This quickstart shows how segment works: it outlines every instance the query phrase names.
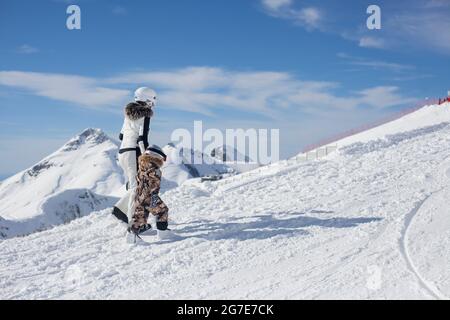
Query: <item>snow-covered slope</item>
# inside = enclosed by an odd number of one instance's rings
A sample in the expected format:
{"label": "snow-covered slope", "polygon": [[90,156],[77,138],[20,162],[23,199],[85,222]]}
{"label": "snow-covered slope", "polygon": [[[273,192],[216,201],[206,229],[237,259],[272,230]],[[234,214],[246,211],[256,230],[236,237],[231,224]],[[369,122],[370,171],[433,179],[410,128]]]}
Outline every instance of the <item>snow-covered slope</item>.
{"label": "snow-covered slope", "polygon": [[[428,107],[419,111],[425,121],[417,119],[414,127],[406,121],[403,127],[387,136],[382,128],[369,139],[347,144],[331,157],[317,161],[299,162],[291,159],[215,182],[202,183],[192,180],[161,195],[170,208],[170,226],[182,237],[176,241],[160,242],[151,237],[145,237],[147,244],[131,247],[124,242],[124,227],[110,215],[108,210],[100,211],[58,227],[20,239],[14,238],[0,242],[0,299],[40,299],[157,298],[308,299],[328,298],[431,299],[448,299],[450,295],[450,216],[446,205],[450,186],[450,105]],[[428,121],[429,113],[434,114],[434,121]]]}
{"label": "snow-covered slope", "polygon": [[431,105],[425,106],[416,111],[406,115],[400,118],[382,125],[349,137],[343,139],[337,142],[338,147],[342,147],[357,142],[366,142],[372,140],[385,138],[387,136],[402,132],[414,130],[420,128],[428,127],[445,122],[450,121],[450,113],[449,102],[441,105]]}

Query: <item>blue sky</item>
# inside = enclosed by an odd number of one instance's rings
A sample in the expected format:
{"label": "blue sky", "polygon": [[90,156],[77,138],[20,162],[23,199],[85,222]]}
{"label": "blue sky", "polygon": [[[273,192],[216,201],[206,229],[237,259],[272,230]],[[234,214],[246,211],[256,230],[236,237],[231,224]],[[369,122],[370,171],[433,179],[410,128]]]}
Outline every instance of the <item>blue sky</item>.
{"label": "blue sky", "polygon": [[[130,1],[82,0],[70,2],[62,0],[1,0],[0,9],[0,177],[14,173],[31,165],[87,127],[98,127],[115,136],[122,125],[122,106],[131,99],[134,88],[145,85],[155,88],[160,98],[152,124],[151,141],[162,145],[168,142],[172,131],[177,128],[193,129],[193,120],[203,120],[204,126],[218,128],[280,128],[281,156],[286,157],[297,153],[306,145],[349,129],[372,122],[415,104],[424,98],[444,96],[450,88],[448,61],[450,54],[450,0],[378,1],[223,0],[174,0]],[[381,7],[382,30],[366,29],[367,8],[371,3]],[[68,4],[77,4],[81,9],[81,30],[67,30],[66,25]]]}

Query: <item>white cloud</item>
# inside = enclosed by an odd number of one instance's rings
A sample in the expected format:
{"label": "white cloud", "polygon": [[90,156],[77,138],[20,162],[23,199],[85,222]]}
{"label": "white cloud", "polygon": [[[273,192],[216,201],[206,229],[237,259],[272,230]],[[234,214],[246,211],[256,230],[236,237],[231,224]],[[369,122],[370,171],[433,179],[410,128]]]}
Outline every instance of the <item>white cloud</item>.
{"label": "white cloud", "polygon": [[[68,102],[85,107],[103,107],[103,110],[120,112],[120,107],[132,97],[132,88],[145,85],[154,87],[157,91],[160,99],[158,108],[187,111],[212,116],[207,122],[209,127],[226,128],[281,128],[282,157],[292,156],[306,144],[364,123],[391,111],[382,109],[407,104],[415,100],[401,94],[398,88],[393,86],[383,86],[371,87],[348,93],[339,91],[340,87],[338,83],[323,81],[309,81],[285,72],[261,71],[240,71],[209,67],[190,67],[180,69],[144,72],[129,73],[103,79],[64,74],[52,74],[18,71],[0,71],[0,88],[17,88],[36,95],[60,101]],[[15,172],[35,162],[61,145],[65,139],[28,138],[22,138],[33,145],[33,157],[24,157],[21,151],[13,146],[22,145],[21,140],[5,138],[6,143],[0,143],[0,149],[8,151],[7,164],[0,166],[0,172],[5,174]],[[191,123],[181,116],[175,116],[171,113],[164,114],[159,112],[152,133],[154,142],[164,144],[169,141],[171,130],[181,127],[190,128]],[[117,86],[130,88],[130,90],[116,89]],[[23,159],[16,162],[10,159]]]}
{"label": "white cloud", "polygon": [[125,103],[131,96],[131,91],[114,88],[118,85],[129,87],[135,87],[144,85],[153,87],[158,91],[160,104],[165,108],[211,115],[219,114],[221,110],[233,110],[262,115],[272,118],[280,117],[287,110],[322,115],[345,110],[350,110],[363,106],[382,108],[409,102],[398,91],[396,87],[375,87],[348,94],[335,94],[340,84],[324,81],[311,81],[300,79],[286,72],[250,71],[238,71],[207,67],[190,67],[174,70],[131,73],[105,79],[99,79],[70,75],[12,71],[0,71],[0,85],[24,89],[36,95],[92,108],[115,106]]}
{"label": "white cloud", "polygon": [[[386,87],[382,86],[371,88],[349,95],[338,95],[334,93],[340,84],[324,81],[309,81],[300,79],[286,72],[244,71],[232,71],[219,68],[201,67],[191,67],[177,70],[133,73],[119,76],[108,80],[112,84],[131,84],[140,85],[145,84],[157,88],[160,93],[160,103],[166,107],[209,114],[213,114],[215,109],[232,109],[253,112],[273,117],[277,117],[283,110],[290,109],[314,114],[342,110],[351,110],[360,106],[370,106],[376,108],[390,107],[397,104],[407,103],[411,101],[402,96],[395,87]],[[389,64],[385,63],[382,67],[401,68],[401,65]],[[372,98],[377,94],[380,94],[379,102]],[[390,99],[383,99],[383,90]]]}
{"label": "white cloud", "polygon": [[228,76],[226,71],[219,68],[207,67],[187,67],[187,68],[163,71],[145,72],[138,72],[125,74],[106,80],[110,83],[129,83],[133,84],[144,83],[157,83],[160,87],[181,90],[194,90],[220,86],[225,82]]}
{"label": "white cloud", "polygon": [[118,5],[115,5],[112,9],[112,13],[116,15],[126,15],[128,12],[126,8]]}
{"label": "white cloud", "polygon": [[99,84],[99,80],[92,78],[84,77],[73,75],[44,73],[13,71],[0,71],[0,85],[24,89],[36,95],[56,100],[74,103],[85,107],[94,108],[115,105],[130,95],[129,91],[125,90],[104,87]]}
{"label": "white cloud", "polygon": [[290,20],[296,24],[304,27],[308,30],[320,29],[323,19],[323,14],[321,10],[315,7],[304,7],[299,9],[295,8],[292,0],[262,0],[262,6],[267,14],[274,17]]}
{"label": "white cloud", "polygon": [[379,108],[385,108],[394,106],[402,104],[412,103],[417,100],[413,98],[405,98],[399,94],[399,88],[394,86],[379,86],[377,87],[371,88],[359,91],[358,93],[360,96],[360,101],[359,103],[368,105]]}
{"label": "white cloud", "polygon": [[418,10],[413,12],[406,12],[398,14],[393,18],[387,21],[387,29],[390,35],[392,43],[398,46],[418,47],[424,50],[433,50],[448,54],[450,54],[450,16],[447,11],[440,8],[433,7],[429,9]]}
{"label": "white cloud", "polygon": [[448,11],[450,0],[413,0],[408,5],[396,6],[382,6],[389,14],[383,15],[381,30],[368,30],[365,25],[365,20],[360,20],[356,26],[349,30],[342,26],[340,19],[346,19],[345,15],[334,14],[332,19],[326,19],[324,5],[320,8],[316,7],[301,6],[302,1],[286,0],[260,0],[261,6],[266,14],[278,18],[288,20],[309,30],[317,30],[339,36],[346,40],[354,42],[363,48],[393,50],[413,50],[434,51],[450,55],[450,16]]}
{"label": "white cloud", "polygon": [[39,49],[36,48],[27,44],[24,44],[17,48],[16,52],[22,54],[31,54],[39,52]]}
{"label": "white cloud", "polygon": [[382,49],[387,47],[386,43],[384,39],[377,37],[379,38],[368,36],[364,36],[359,39],[359,46],[362,47],[371,48],[375,48]]}
{"label": "white cloud", "polygon": [[314,29],[319,27],[322,18],[322,14],[321,13],[317,8],[309,7],[310,8],[305,8],[300,10],[298,13],[298,21],[299,21],[309,27]]}
{"label": "white cloud", "polygon": [[413,74],[411,75],[399,76],[391,78],[391,80],[396,81],[405,81],[420,80],[425,79],[434,78],[434,75],[430,74]]}
{"label": "white cloud", "polygon": [[282,7],[290,6],[292,4],[292,0],[263,0],[262,3],[267,9],[272,10],[278,10]]}
{"label": "white cloud", "polygon": [[450,7],[450,1],[448,0],[428,0],[430,1],[425,1],[424,6],[424,7],[433,8],[437,8]]}
{"label": "white cloud", "polygon": [[381,69],[399,73],[400,72],[405,72],[414,70],[415,68],[414,66],[384,61],[378,60],[372,60],[360,57],[349,55],[345,53],[339,53],[336,55],[340,58],[345,60],[348,64],[358,66],[366,67],[374,69]]}
{"label": "white cloud", "polygon": [[402,6],[400,10],[391,9],[388,14],[384,15],[383,22],[381,30],[374,31],[370,31],[365,28],[361,28],[352,32],[342,33],[342,36],[348,40],[357,41],[360,47],[383,49],[400,50],[404,51],[411,50],[432,51],[446,54],[450,54],[450,16],[447,9],[450,5],[450,1],[432,1],[422,2],[412,1],[410,5],[406,6]]}

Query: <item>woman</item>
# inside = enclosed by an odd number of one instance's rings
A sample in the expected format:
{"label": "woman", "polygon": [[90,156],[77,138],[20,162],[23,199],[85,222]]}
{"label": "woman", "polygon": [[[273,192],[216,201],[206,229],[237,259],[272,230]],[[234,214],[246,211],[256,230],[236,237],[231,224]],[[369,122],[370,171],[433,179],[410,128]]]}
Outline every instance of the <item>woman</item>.
{"label": "woman", "polygon": [[135,210],[134,200],[137,183],[136,177],[137,173],[137,159],[139,155],[143,154],[148,146],[148,136],[150,119],[153,115],[152,109],[156,103],[156,94],[154,90],[146,87],[140,87],[135,92],[135,101],[128,104],[125,108],[125,118],[119,138],[121,142],[119,153],[119,163],[122,168],[127,179],[127,192],[116,204],[112,213],[119,219],[126,223],[130,222]]}

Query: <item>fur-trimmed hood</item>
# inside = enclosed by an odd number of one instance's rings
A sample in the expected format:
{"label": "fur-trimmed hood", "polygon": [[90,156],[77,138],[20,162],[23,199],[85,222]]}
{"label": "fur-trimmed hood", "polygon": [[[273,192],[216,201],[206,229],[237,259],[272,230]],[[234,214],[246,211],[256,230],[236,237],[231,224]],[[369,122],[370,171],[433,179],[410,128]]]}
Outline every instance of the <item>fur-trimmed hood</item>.
{"label": "fur-trimmed hood", "polygon": [[144,117],[149,117],[149,118],[153,116],[153,112],[151,108],[149,108],[146,104],[137,102],[130,102],[125,108],[125,116],[134,121]]}
{"label": "fur-trimmed hood", "polygon": [[144,154],[140,156],[138,160],[139,162],[139,168],[141,168],[144,170],[145,170],[149,169],[151,165],[153,165],[158,168],[158,169],[162,167],[164,163],[164,160],[160,157],[155,156],[147,154]]}

